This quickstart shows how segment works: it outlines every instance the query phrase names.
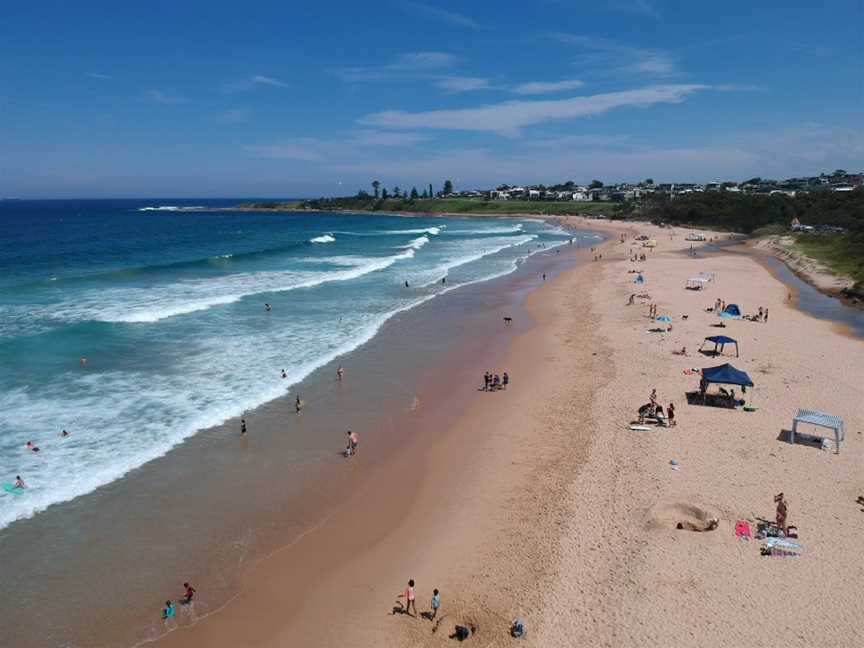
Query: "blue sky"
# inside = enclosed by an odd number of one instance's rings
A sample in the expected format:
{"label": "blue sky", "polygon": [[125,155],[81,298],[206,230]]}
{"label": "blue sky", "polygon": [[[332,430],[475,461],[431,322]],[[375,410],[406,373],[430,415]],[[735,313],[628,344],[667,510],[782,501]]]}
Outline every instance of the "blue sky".
{"label": "blue sky", "polygon": [[659,181],[783,177],[839,168],[864,169],[864,4],[859,0],[713,3],[648,0],[497,2],[404,1],[287,3],[283,2],[54,2],[4,3],[0,25],[0,197],[312,196],[353,193],[378,178],[388,187],[436,184],[451,177],[459,188],[486,187],[501,183],[653,179]]}

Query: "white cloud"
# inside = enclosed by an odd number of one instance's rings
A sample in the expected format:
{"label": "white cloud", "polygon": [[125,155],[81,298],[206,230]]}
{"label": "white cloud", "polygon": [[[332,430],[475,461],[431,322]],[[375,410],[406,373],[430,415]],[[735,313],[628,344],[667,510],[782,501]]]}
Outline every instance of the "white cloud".
{"label": "white cloud", "polygon": [[423,17],[433,18],[456,26],[474,29],[480,29],[484,26],[469,17],[462,14],[423,3],[415,2],[407,2],[402,5],[407,9]]}
{"label": "white cloud", "polygon": [[334,139],[304,138],[293,138],[281,141],[275,144],[246,146],[246,151],[258,157],[291,159],[309,161],[329,161],[335,159],[342,159],[346,156],[364,154],[377,149],[390,149],[400,147],[406,147],[429,140],[427,136],[417,133],[382,131],[361,129],[344,138]]}
{"label": "white cloud", "polygon": [[585,84],[579,80],[564,80],[555,82],[529,82],[520,84],[513,88],[514,93],[525,95],[534,94],[544,94],[568,91],[582,87]]}
{"label": "white cloud", "polygon": [[601,114],[620,107],[631,106],[646,106],[658,103],[676,103],[682,101],[686,96],[710,86],[692,84],[654,86],[642,89],[608,93],[557,100],[535,101],[512,101],[471,108],[440,110],[412,113],[396,110],[386,111],[368,115],[360,119],[361,124],[381,128],[410,129],[420,128],[488,132],[511,136],[518,135],[521,128],[555,120],[565,120]]}
{"label": "white cloud", "polygon": [[675,60],[669,53],[661,50],[636,47],[610,39],[598,37],[556,33],[551,36],[562,43],[576,47],[579,53],[572,63],[574,67],[586,72],[593,72],[603,74],[640,76],[671,77],[679,74]]}
{"label": "white cloud", "polygon": [[107,81],[110,80],[114,80],[114,77],[105,74],[93,72],[87,72],[86,75],[87,76],[94,79]]}
{"label": "white cloud", "polygon": [[448,93],[456,93],[494,89],[490,84],[489,79],[477,77],[446,76],[438,79],[434,82],[434,85]]}
{"label": "white cloud", "polygon": [[155,103],[166,105],[173,105],[186,103],[186,99],[178,96],[166,94],[158,90],[149,90],[146,94]]}
{"label": "white cloud", "polygon": [[459,57],[448,53],[433,51],[422,51],[400,54],[391,63],[379,66],[353,66],[337,68],[330,71],[345,82],[380,81],[397,78],[410,79],[414,78],[421,73],[426,73],[430,71],[447,69],[456,65],[460,62]]}
{"label": "white cloud", "polygon": [[290,87],[289,84],[272,77],[263,75],[255,75],[250,78],[250,82],[254,84],[263,85],[274,87],[285,88]]}

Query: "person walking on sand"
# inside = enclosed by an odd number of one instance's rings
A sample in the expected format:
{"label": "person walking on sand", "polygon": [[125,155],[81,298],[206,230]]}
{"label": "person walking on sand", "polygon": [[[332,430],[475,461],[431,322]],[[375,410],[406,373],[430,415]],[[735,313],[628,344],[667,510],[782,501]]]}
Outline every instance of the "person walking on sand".
{"label": "person walking on sand", "polygon": [[428,618],[431,622],[436,618],[438,611],[440,607],[440,595],[438,589],[433,589],[433,595],[431,601],[431,611]]}
{"label": "person walking on sand", "polygon": [[[411,616],[413,616],[417,615],[415,599],[415,583],[413,579],[410,579],[403,595],[406,600],[405,613]],[[414,614],[412,615],[411,612],[412,606],[414,610]]]}
{"label": "person walking on sand", "polygon": [[179,602],[183,605],[189,605],[192,601],[195,594],[197,590],[191,586],[189,582],[184,582],[183,585],[185,591],[183,596]]}
{"label": "person walking on sand", "polygon": [[674,404],[670,403],[667,409],[667,415],[668,423],[669,427],[673,427],[676,425],[675,416],[675,411]]}
{"label": "person walking on sand", "polygon": [[484,391],[489,391],[490,384],[491,380],[491,376],[489,372],[488,371],[484,373]]}
{"label": "person walking on sand", "polygon": [[343,368],[340,364],[337,370],[337,380],[341,382],[343,380],[344,376],[344,370]]}
{"label": "person walking on sand", "polygon": [[766,307],[764,311],[764,322],[767,323],[768,319],[768,308]]}
{"label": "person walking on sand", "polygon": [[296,396],[295,405],[295,413],[298,414],[302,411],[303,404],[299,396],[299,395]]}
{"label": "person walking on sand", "polygon": [[346,449],[346,455],[351,456],[356,455],[359,444],[359,439],[356,434],[349,430],[347,434],[348,441]]}
{"label": "person walking on sand", "polygon": [[241,436],[245,435],[247,432],[247,428],[245,419],[241,419],[241,427],[240,432]]}

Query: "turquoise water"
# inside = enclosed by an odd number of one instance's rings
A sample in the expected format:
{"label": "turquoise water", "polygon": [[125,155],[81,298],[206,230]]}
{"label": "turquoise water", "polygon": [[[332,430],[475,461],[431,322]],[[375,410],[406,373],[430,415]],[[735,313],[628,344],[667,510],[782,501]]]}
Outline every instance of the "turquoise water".
{"label": "turquoise water", "polygon": [[[512,272],[530,254],[568,241],[569,234],[537,220],[454,219],[325,213],[293,214],[165,209],[220,206],[217,201],[15,201],[0,204],[0,390],[0,481],[11,481],[19,473],[30,486],[24,497],[0,494],[0,527],[91,491],[160,456],[187,437],[277,397],[316,369],[368,341],[389,317],[460,286]],[[24,449],[30,439],[42,449],[38,454]],[[63,428],[72,434],[60,439]]]}

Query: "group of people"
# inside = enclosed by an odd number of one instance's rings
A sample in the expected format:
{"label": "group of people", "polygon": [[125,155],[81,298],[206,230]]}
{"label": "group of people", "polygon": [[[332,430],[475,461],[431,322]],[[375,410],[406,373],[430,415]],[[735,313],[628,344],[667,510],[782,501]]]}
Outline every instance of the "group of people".
{"label": "group of people", "polygon": [[[403,593],[399,594],[397,598],[405,598],[405,603],[394,609],[394,613],[398,611],[409,616],[417,616],[415,581],[410,579]],[[430,611],[422,614],[423,617],[431,621],[436,618],[441,604],[440,594],[438,589],[433,589],[433,593],[430,606]],[[411,611],[413,608],[413,615]]]}
{"label": "group of people", "polygon": [[[16,475],[15,481],[12,485],[13,489],[20,490],[27,488],[26,484],[20,475]],[[36,453],[40,452],[40,447],[31,440],[26,442],[25,446],[25,450],[29,452]],[[70,436],[70,434],[67,430],[63,429],[59,435],[62,438],[66,438]]]}
{"label": "group of people", "polygon": [[484,373],[484,386],[483,391],[495,391],[501,389],[506,389],[509,384],[510,380],[509,374],[505,371],[501,376],[488,371]]}
{"label": "group of people", "polygon": [[[197,590],[187,582],[183,583],[184,592],[179,602],[182,605],[190,605]],[[176,616],[176,607],[171,600],[167,600],[162,611],[162,621],[166,622],[172,619]]]}
{"label": "group of people", "polygon": [[658,402],[656,389],[652,389],[648,403],[639,408],[639,424],[644,423],[646,418],[652,418],[656,420],[658,424],[673,427],[677,424],[675,416],[675,408],[673,403],[669,404],[665,411],[662,405]]}

